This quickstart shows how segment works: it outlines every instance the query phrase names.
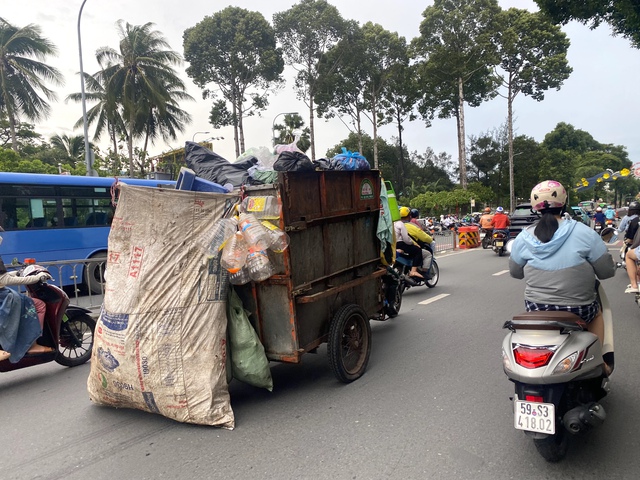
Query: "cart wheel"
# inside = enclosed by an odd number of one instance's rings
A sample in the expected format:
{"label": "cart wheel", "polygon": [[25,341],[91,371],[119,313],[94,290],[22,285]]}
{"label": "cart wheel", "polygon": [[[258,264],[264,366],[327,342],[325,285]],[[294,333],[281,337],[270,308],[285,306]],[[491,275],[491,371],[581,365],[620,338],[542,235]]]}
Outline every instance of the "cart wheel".
{"label": "cart wheel", "polygon": [[328,344],[329,361],[336,377],[344,383],[349,383],[357,379],[364,374],[370,357],[371,341],[371,329],[368,317],[362,308],[354,304],[348,304],[341,307],[335,315],[331,323]]}

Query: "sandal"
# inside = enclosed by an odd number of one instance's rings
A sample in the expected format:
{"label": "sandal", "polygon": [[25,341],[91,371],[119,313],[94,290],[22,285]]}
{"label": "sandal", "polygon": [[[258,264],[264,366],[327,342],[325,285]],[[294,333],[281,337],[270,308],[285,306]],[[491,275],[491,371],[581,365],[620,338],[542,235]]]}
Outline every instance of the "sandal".
{"label": "sandal", "polygon": [[640,293],[640,291],[637,287],[635,288],[630,286],[628,287],[627,287],[624,293],[626,294],[633,293]]}

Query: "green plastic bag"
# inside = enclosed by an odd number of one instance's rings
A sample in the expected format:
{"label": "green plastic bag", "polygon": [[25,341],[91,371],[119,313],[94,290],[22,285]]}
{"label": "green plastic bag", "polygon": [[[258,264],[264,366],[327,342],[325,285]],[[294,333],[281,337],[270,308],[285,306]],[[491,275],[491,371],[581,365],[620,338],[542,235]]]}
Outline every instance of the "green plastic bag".
{"label": "green plastic bag", "polygon": [[242,301],[233,288],[230,288],[227,306],[227,311],[229,347],[228,354],[231,364],[231,370],[233,377],[252,386],[259,387],[272,391],[273,385],[269,364],[263,347],[243,307]]}

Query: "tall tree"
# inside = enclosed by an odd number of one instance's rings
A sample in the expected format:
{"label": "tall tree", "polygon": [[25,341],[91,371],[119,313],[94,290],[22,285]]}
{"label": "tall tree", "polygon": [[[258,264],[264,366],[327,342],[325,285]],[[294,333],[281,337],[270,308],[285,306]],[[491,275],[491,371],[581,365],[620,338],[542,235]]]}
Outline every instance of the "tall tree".
{"label": "tall tree", "polygon": [[496,48],[491,38],[496,29],[496,17],[501,10],[496,0],[434,0],[433,6],[427,7],[423,13],[424,20],[420,23],[420,35],[413,43],[420,65],[420,74],[424,98],[421,102],[419,109],[424,118],[431,119],[434,110],[438,110],[440,118],[456,117],[457,125],[459,166],[461,187],[465,189],[467,184],[466,165],[464,103],[475,106],[496,95],[496,80],[492,73],[492,67],[497,63]]}
{"label": "tall tree", "polygon": [[39,26],[32,24],[20,28],[11,24],[5,19],[0,17],[0,112],[5,114],[9,122],[11,137],[12,149],[17,152],[18,146],[16,128],[22,117],[32,121],[39,121],[47,118],[50,113],[50,107],[48,103],[41,95],[52,101],[57,99],[56,93],[47,87],[47,82],[57,85],[63,85],[63,75],[55,68],[44,63],[48,56],[57,54],[56,46],[43,36]]}
{"label": "tall tree", "polygon": [[365,95],[367,109],[370,113],[373,126],[374,152],[374,166],[378,169],[377,128],[383,117],[380,106],[384,90],[389,83],[395,68],[409,65],[409,58],[406,40],[395,32],[386,31],[381,25],[368,22],[362,26],[363,38],[366,46],[365,57],[360,60],[367,66],[366,86]]}
{"label": "tall tree", "polygon": [[[366,73],[367,65],[363,60],[366,47],[360,27],[354,22],[347,22],[345,33],[342,39],[327,51],[321,58],[318,65],[318,79],[316,83],[314,99],[316,106],[316,112],[319,117],[330,118],[338,117],[349,130],[357,135],[358,140],[357,151],[363,152],[363,127],[362,123],[365,112]],[[342,117],[348,117],[348,122],[343,121]]]}
{"label": "tall tree", "polygon": [[414,65],[401,64],[397,64],[390,70],[388,81],[385,88],[382,93],[380,114],[382,118],[381,123],[384,124],[395,123],[397,130],[399,162],[398,166],[401,182],[400,187],[404,188],[405,171],[405,157],[403,145],[403,140],[404,123],[407,121],[412,121],[416,119],[415,106],[419,99],[418,83],[416,77],[416,69]]}
{"label": "tall tree", "polygon": [[142,136],[146,130],[142,127],[147,119],[150,107],[157,108],[161,116],[167,112],[167,106],[172,104],[171,92],[185,92],[185,86],[173,66],[181,64],[181,57],[177,52],[170,50],[170,46],[159,31],[153,29],[153,22],[142,25],[131,25],[120,20],[117,24],[120,40],[118,51],[110,47],[101,47],[96,54],[99,65],[106,65],[102,72],[105,78],[105,88],[111,102],[116,102],[122,105],[123,113],[122,117],[127,130],[127,142],[129,158],[129,174],[134,177],[134,139]]}
{"label": "tall tree", "polygon": [[[120,135],[126,135],[126,129],[122,114],[122,106],[114,95],[109,95],[106,89],[107,78],[105,77],[103,68],[94,75],[84,73],[86,89],[85,96],[86,101],[96,102],[87,112],[87,121],[89,126],[95,124],[94,140],[98,142],[106,130],[111,146],[114,152],[118,150],[118,140]],[[79,92],[68,95],[65,101],[71,100],[77,102],[82,102],[82,94]],[[80,117],[73,127],[78,128],[83,127],[84,117]]]}
{"label": "tall tree", "polygon": [[501,12],[499,19],[500,25],[496,37],[499,49],[501,74],[502,85],[506,88],[509,161],[510,210],[515,207],[513,131],[513,103],[517,95],[521,93],[538,101],[542,101],[546,90],[554,88],[558,91],[573,69],[568,65],[567,54],[570,43],[566,35],[555,25],[538,13],[532,13],[526,10],[512,8]]}
{"label": "tall tree", "polygon": [[322,56],[344,36],[348,23],[344,21],[337,8],[330,4],[325,0],[302,0],[297,4],[293,6],[288,10],[274,14],[273,21],[277,38],[282,46],[286,64],[292,66],[297,72],[295,83],[298,98],[302,99],[309,109],[309,122],[311,146],[311,157],[315,160],[315,98],[319,77],[318,67]]}
{"label": "tall tree", "polygon": [[[186,72],[200,88],[204,89],[204,96],[214,100],[210,118],[212,125],[216,128],[227,125],[233,125],[236,154],[238,157],[245,149],[243,118],[263,111],[268,105],[267,99],[269,91],[278,87],[282,83],[281,74],[284,68],[284,63],[281,51],[276,46],[275,34],[273,29],[261,14],[236,7],[228,7],[223,10],[205,18],[193,27],[184,31],[183,42],[185,58],[190,64]],[[207,84],[213,84],[219,89],[223,99],[219,99],[214,91],[207,89]],[[227,107],[225,100],[231,104],[231,113]]]}
{"label": "tall tree", "polygon": [[575,20],[589,26],[593,29],[603,23],[608,23],[616,35],[620,35],[630,40],[636,48],[640,48],[640,2],[636,0],[535,0],[541,12],[547,14],[556,22],[565,24],[572,20]]}

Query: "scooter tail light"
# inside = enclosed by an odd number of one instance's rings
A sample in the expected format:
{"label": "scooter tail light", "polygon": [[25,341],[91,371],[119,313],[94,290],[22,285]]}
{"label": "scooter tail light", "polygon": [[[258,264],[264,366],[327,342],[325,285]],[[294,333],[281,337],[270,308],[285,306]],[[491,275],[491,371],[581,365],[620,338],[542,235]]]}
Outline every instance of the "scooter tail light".
{"label": "scooter tail light", "polygon": [[531,402],[544,403],[544,399],[542,396],[530,395],[526,395],[525,398],[525,400]]}
{"label": "scooter tail light", "polygon": [[528,369],[533,369],[543,367],[549,363],[554,353],[554,350],[548,347],[535,347],[518,345],[513,350],[516,363],[521,366]]}

